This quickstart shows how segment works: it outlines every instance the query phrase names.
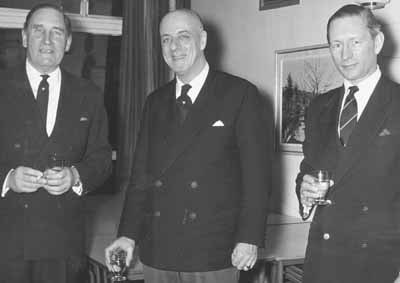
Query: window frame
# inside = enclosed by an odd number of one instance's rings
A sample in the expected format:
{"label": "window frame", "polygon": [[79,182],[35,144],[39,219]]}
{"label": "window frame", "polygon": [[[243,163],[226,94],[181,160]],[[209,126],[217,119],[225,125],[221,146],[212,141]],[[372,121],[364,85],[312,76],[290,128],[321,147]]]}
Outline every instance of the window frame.
{"label": "window frame", "polygon": [[[65,13],[71,19],[72,29],[73,32],[81,32],[100,35],[122,36],[122,17],[109,16],[93,15],[89,15],[86,13],[81,11],[81,14],[71,13]],[[0,7],[0,28],[13,29],[22,29],[27,13],[30,11],[26,9],[6,8]]]}

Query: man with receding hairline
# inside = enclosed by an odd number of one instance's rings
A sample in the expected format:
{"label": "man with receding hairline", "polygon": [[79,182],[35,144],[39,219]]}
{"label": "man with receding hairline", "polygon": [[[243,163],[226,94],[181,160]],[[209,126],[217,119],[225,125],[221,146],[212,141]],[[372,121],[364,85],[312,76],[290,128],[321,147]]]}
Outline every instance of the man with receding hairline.
{"label": "man with receding hairline", "polygon": [[175,74],[175,79],[148,96],[144,109],[135,156],[132,180],[128,188],[117,239],[105,251],[107,264],[111,270],[110,253],[117,248],[127,251],[127,265],[132,260],[132,253],[136,246],[140,246],[140,258],[144,265],[144,275],[146,283],[229,283],[238,282],[239,270],[250,270],[257,260],[257,247],[263,246],[266,220],[267,194],[270,188],[270,149],[271,138],[268,131],[268,124],[262,114],[264,104],[255,86],[243,79],[210,69],[204,54],[208,37],[200,18],[194,11],[184,9],[171,12],[164,16],[160,25],[160,36],[164,60]]}
{"label": "man with receding hairline", "polygon": [[[84,195],[97,187],[107,178],[111,170],[111,150],[108,140],[107,126],[108,122],[101,92],[92,83],[72,75],[60,68],[60,64],[72,41],[71,22],[58,5],[44,3],[34,6],[28,13],[21,33],[23,47],[27,50],[25,63],[6,70],[0,74],[0,179],[2,183],[0,201],[0,283],[84,283],[88,277],[86,266],[83,205]],[[49,157],[63,159],[63,164],[52,165]]]}

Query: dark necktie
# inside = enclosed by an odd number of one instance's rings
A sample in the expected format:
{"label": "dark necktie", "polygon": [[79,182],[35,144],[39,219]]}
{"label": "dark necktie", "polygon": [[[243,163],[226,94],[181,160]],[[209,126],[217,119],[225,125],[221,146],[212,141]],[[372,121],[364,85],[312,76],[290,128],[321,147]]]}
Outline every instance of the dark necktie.
{"label": "dark necktie", "polygon": [[346,145],[351,134],[357,122],[357,103],[355,99],[354,94],[360,89],[356,86],[353,86],[349,87],[349,93],[346,98],[341,114],[340,119],[340,138],[343,145]]}
{"label": "dark necktie", "polygon": [[186,84],[181,87],[181,93],[179,97],[177,99],[177,103],[179,111],[180,116],[179,119],[180,123],[183,123],[185,120],[189,111],[190,107],[192,106],[192,102],[190,98],[187,94],[189,90],[191,87],[191,85],[187,84]]}
{"label": "dark necktie", "polygon": [[42,79],[39,85],[37,93],[37,98],[36,98],[38,106],[44,122],[46,126],[47,116],[48,99],[49,93],[49,85],[47,81],[49,77],[49,75],[41,75]]}

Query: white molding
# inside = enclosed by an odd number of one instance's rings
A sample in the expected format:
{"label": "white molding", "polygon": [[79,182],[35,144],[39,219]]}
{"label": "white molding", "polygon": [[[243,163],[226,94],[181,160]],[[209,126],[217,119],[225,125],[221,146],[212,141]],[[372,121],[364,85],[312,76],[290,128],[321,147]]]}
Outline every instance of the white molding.
{"label": "white molding", "polygon": [[[122,18],[120,17],[105,16],[95,15],[83,16],[76,14],[67,13],[71,20],[73,32],[84,32],[93,34],[108,35],[118,36],[122,35]],[[28,10],[24,9],[0,8],[0,28],[20,29],[23,25]]]}

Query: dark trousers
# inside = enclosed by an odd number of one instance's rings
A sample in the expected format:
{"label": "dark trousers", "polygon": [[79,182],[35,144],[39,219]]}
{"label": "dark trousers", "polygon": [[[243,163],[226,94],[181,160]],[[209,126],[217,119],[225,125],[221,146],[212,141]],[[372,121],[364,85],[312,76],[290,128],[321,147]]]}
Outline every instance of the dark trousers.
{"label": "dark trousers", "polygon": [[144,277],[145,283],[235,283],[239,282],[239,271],[235,268],[231,268],[213,271],[203,272],[182,272],[168,271],[157,269],[144,265],[143,267]]}
{"label": "dark trousers", "polygon": [[85,258],[72,258],[70,259],[33,260],[21,260],[15,259],[4,261],[0,261],[0,283],[87,283],[88,281],[87,263]]}

